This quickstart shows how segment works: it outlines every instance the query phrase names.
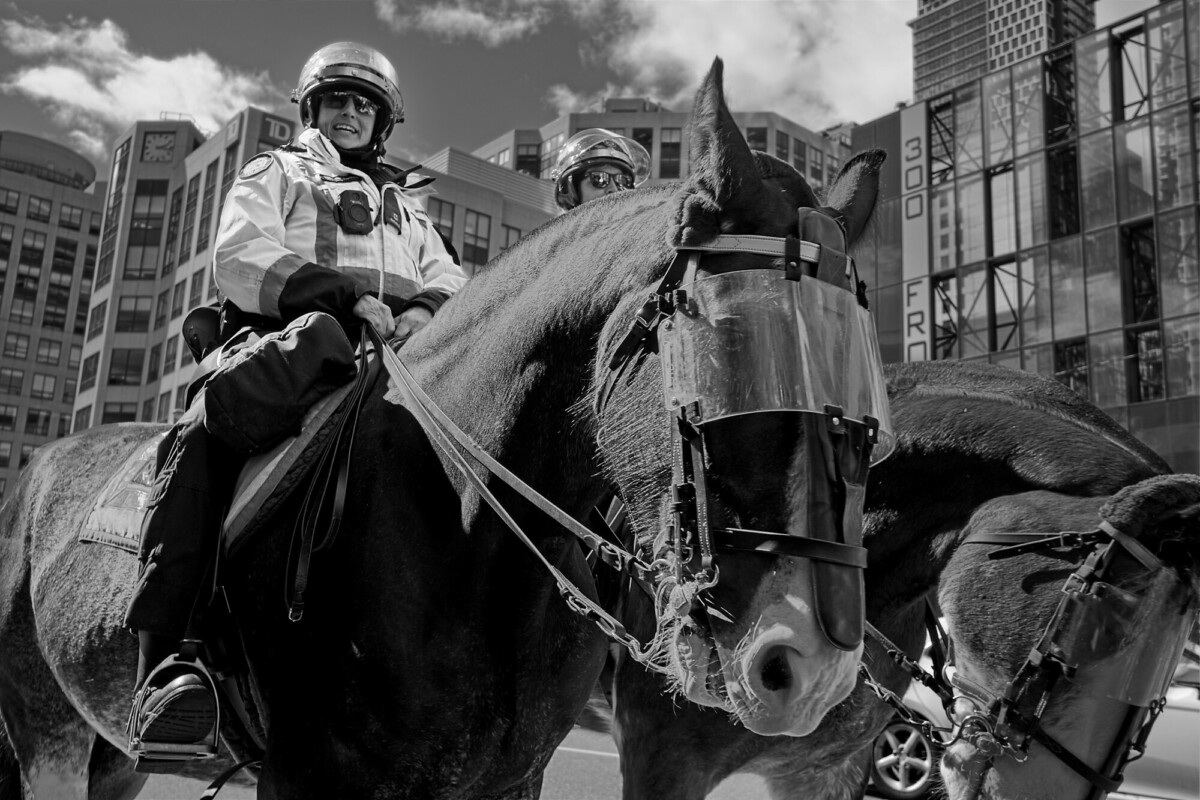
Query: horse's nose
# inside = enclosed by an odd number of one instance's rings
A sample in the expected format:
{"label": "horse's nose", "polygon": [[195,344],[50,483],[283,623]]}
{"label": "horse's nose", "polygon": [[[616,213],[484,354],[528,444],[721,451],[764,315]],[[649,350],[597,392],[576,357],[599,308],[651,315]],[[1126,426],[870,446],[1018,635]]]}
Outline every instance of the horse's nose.
{"label": "horse's nose", "polygon": [[756,684],[756,691],[768,693],[788,693],[792,689],[796,672],[800,667],[801,654],[794,648],[783,645],[775,645],[761,651],[751,668],[752,679]]}

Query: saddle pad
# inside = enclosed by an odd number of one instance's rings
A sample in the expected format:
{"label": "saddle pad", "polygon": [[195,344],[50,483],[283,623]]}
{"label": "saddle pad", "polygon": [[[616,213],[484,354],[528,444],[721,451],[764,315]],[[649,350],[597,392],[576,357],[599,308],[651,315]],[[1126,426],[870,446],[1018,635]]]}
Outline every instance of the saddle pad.
{"label": "saddle pad", "polygon": [[136,555],[139,550],[142,524],[155,478],[157,449],[165,431],[137,447],[105,485],[78,536],[80,542],[105,544]]}
{"label": "saddle pad", "polygon": [[242,536],[256,520],[266,503],[279,488],[284,479],[354,386],[353,381],[328,395],[312,406],[303,418],[299,434],[284,441],[271,451],[250,458],[241,471],[235,487],[233,500],[223,525],[223,541],[226,552],[231,552]]}

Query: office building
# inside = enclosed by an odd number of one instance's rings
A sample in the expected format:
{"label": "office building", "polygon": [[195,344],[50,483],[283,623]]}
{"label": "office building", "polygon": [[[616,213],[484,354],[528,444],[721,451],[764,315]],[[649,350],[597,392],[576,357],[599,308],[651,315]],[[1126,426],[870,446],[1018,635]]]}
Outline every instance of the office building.
{"label": "office building", "polygon": [[861,273],[870,283],[885,360],[965,359],[984,360],[1055,377],[1095,403],[1182,471],[1200,472],[1200,269],[1198,265],[1198,126],[1200,122],[1200,0],[1170,0],[1125,20],[997,70],[854,129],[854,150],[880,146],[888,151],[873,231],[855,253]]}
{"label": "office building", "polygon": [[918,0],[918,17],[909,23],[913,31],[914,57],[914,99],[921,101],[981,78],[985,74],[1083,35],[1092,30],[1095,23],[1094,0]]}
{"label": "office building", "polygon": [[22,133],[0,130],[0,342],[0,498],[35,448],[69,432],[88,303],[88,289],[97,256],[104,185],[95,183],[96,170],[86,158],[61,145]]}

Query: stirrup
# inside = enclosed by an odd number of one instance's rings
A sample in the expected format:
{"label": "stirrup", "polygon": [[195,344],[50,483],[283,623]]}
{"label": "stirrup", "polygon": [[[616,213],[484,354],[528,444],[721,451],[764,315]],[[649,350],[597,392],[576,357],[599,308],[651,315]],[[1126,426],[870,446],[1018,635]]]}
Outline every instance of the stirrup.
{"label": "stirrup", "polygon": [[[137,758],[140,772],[145,761],[148,768],[155,761],[183,761],[212,758],[217,755],[220,726],[220,708],[215,681],[199,657],[189,657],[176,654],[164,660],[152,671],[135,697],[128,723],[129,753]],[[177,710],[183,716],[175,725],[185,730],[190,726],[207,731],[192,741],[180,741],[169,734],[173,720],[166,719],[166,730],[147,737],[147,732],[158,722],[163,711],[170,711],[173,702],[188,703],[188,694],[204,694],[195,698],[200,704]],[[149,701],[181,678],[190,676],[198,680],[188,681],[150,706]],[[168,681],[162,681],[160,677],[170,669],[179,673]]]}

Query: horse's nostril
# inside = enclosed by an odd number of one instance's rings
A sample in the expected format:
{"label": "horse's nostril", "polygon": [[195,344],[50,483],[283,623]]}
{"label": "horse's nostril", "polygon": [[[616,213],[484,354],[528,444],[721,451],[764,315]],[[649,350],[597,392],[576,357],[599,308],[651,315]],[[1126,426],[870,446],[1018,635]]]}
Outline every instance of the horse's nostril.
{"label": "horse's nostril", "polygon": [[769,691],[776,692],[790,688],[792,681],[792,673],[785,652],[777,652],[765,660],[761,668],[760,674],[763,687]]}

